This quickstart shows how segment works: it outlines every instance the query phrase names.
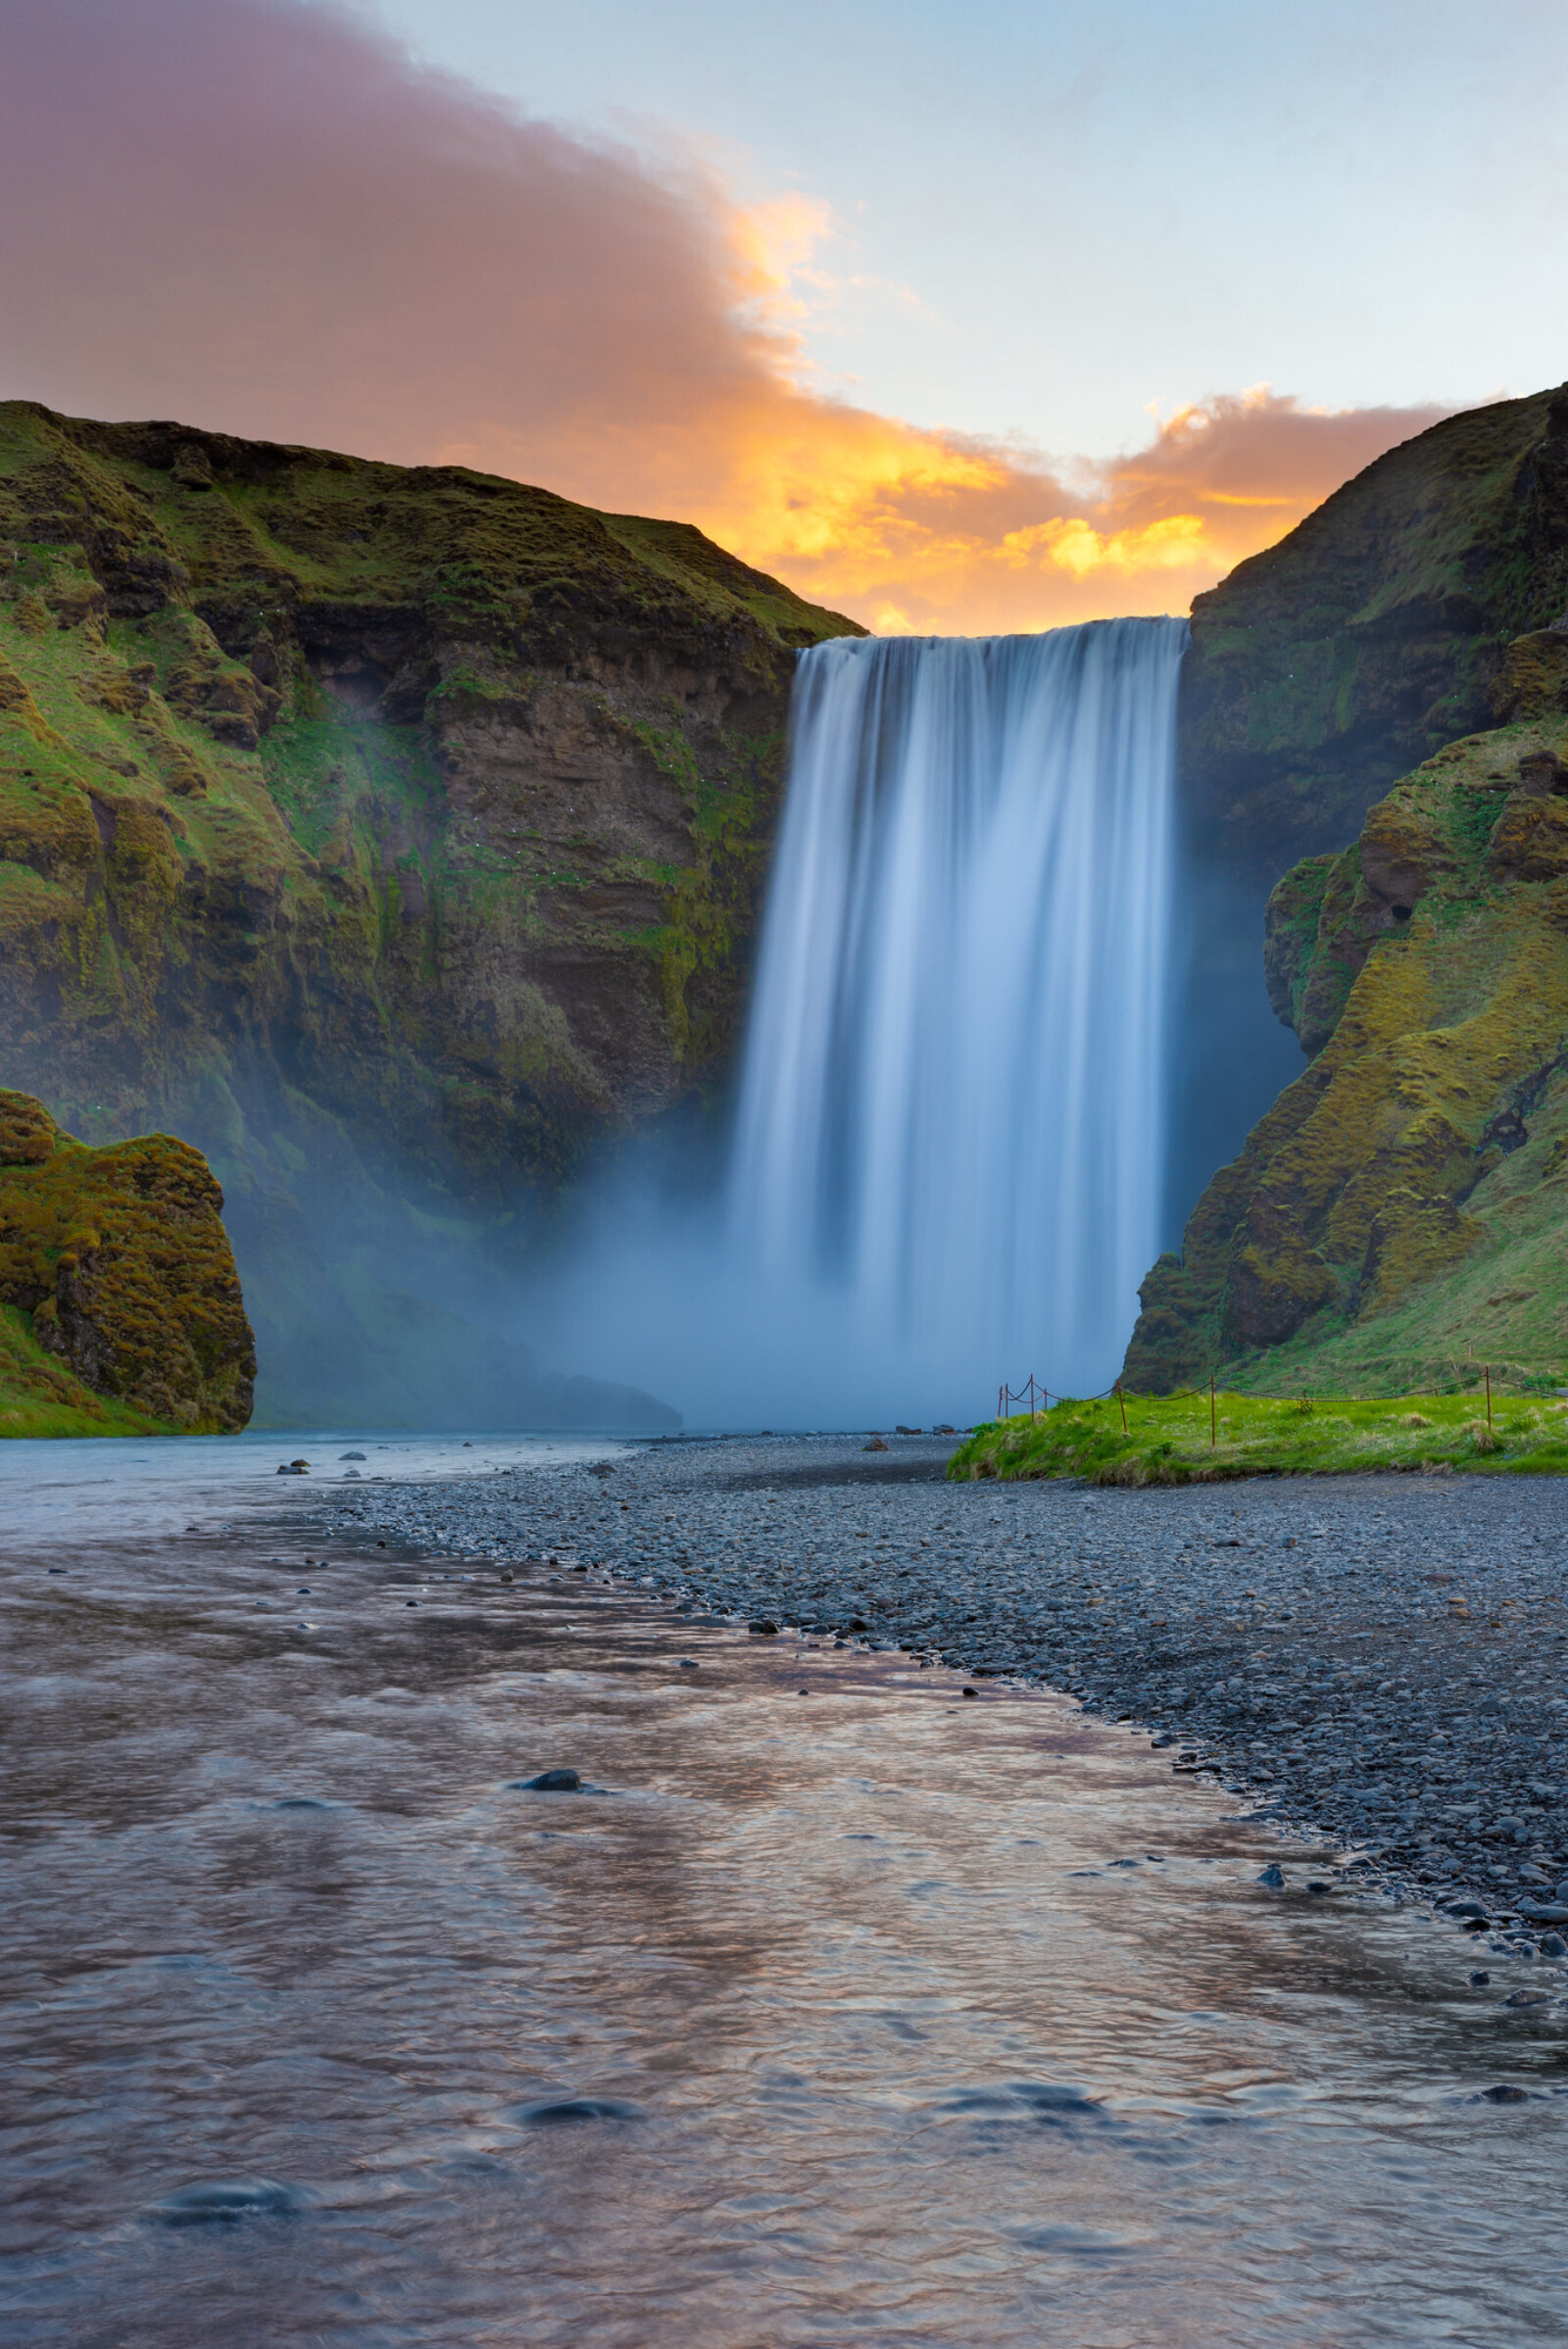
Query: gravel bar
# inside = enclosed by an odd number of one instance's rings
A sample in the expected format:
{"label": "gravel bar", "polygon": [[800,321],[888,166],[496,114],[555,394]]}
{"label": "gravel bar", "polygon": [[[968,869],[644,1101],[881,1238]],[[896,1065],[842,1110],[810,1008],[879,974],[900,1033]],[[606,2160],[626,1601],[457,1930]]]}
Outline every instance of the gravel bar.
{"label": "gravel bar", "polygon": [[597,1465],[493,1472],[437,1484],[335,1487],[325,1523],[338,1537],[556,1574],[602,1571],[768,1633],[905,1649],[967,1674],[1051,1684],[1104,1716],[1146,1722],[1177,1771],[1210,1770],[1276,1819],[1345,1845],[1347,1868],[1475,1914],[1459,1921],[1562,1958],[1568,1914],[1568,1479],[1387,1475],[1118,1492],[1066,1483],[946,1483],[951,1444],[909,1436],[868,1454],[863,1437],[665,1439]]}

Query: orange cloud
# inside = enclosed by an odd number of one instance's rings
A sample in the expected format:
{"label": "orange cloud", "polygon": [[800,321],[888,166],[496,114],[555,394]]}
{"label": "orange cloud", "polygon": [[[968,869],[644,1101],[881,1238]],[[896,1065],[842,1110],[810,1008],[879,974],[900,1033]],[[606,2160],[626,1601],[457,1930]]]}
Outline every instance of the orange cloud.
{"label": "orange cloud", "polygon": [[1154,424],[1147,448],[1095,469],[869,413],[815,387],[804,337],[812,314],[839,292],[818,256],[830,225],[823,206],[797,194],[743,211],[697,166],[664,166],[516,114],[469,86],[423,71],[356,14],[294,0],[0,0],[0,207],[22,233],[0,243],[1,388],[83,414],[174,416],[260,437],[305,441],[411,463],[458,462],[533,480],[605,508],[680,515],[803,590],[886,629],[1025,629],[1101,612],[1174,610],[1437,411],[1317,412],[1262,389],[1211,399]]}

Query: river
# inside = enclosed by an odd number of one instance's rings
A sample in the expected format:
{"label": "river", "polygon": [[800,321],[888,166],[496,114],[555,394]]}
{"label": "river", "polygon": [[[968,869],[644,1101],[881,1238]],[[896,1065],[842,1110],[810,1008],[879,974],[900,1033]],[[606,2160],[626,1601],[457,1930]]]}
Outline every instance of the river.
{"label": "river", "polygon": [[[229,1444],[5,1446],[6,1899],[1,1924],[8,2343],[87,2349],[568,2344],[583,2349],[775,2349],[855,2343],[1079,2349],[1560,2340],[1568,2319],[1561,2178],[1568,2046],[1558,2006],[1502,2008],[1515,1974],[1468,1988],[1469,1950],[1449,1927],[1357,1892],[1333,1860],[1244,1817],[1222,1787],[1177,1778],[1133,1726],[1098,1722],[1050,1692],[960,1680],[895,1654],[752,1637],[599,1576],[412,1557],[312,1540],[316,1485],[275,1479],[276,1462],[309,1450],[314,1474],[455,1476],[507,1465],[565,1476],[609,1446],[443,1438],[375,1455],[384,1440],[246,1438]],[[573,1768],[585,1791],[538,1792],[515,1782]],[[1257,1884],[1277,1858],[1291,1889]]]}

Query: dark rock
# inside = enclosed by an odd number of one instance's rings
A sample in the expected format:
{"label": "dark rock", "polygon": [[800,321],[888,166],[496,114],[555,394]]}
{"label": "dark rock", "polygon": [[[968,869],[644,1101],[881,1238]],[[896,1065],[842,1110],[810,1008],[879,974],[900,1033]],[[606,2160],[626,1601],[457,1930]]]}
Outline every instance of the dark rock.
{"label": "dark rock", "polygon": [[275,2181],[264,2179],[214,2180],[177,2189],[159,2203],[155,2214],[163,2225],[179,2227],[207,2225],[229,2225],[260,2218],[278,2218],[294,2215],[306,2206],[300,2193]]}
{"label": "dark rock", "polygon": [[584,2096],[538,2100],[512,2108],[501,2117],[516,2125],[531,2127],[554,2127],[595,2122],[635,2122],[646,2117],[636,2104],[618,2098]]}
{"label": "dark rock", "polygon": [[1269,1888],[1283,1888],[1287,1881],[1283,1871],[1277,1863],[1270,1863],[1260,1874],[1256,1881]]}
{"label": "dark rock", "polygon": [[1482,1970],[1470,1972],[1469,1982],[1472,1987],[1484,1987],[1490,1985],[1492,1978],[1489,1972]]}
{"label": "dark rock", "polygon": [[780,1628],[778,1622],[765,1618],[758,1618],[749,1622],[747,1628],[749,1633],[756,1636],[768,1637],[777,1636]]}
{"label": "dark rock", "polygon": [[529,1781],[520,1783],[528,1790],[551,1791],[579,1791],[582,1787],[582,1782],[578,1773],[570,1768],[560,1768],[545,1771]]}

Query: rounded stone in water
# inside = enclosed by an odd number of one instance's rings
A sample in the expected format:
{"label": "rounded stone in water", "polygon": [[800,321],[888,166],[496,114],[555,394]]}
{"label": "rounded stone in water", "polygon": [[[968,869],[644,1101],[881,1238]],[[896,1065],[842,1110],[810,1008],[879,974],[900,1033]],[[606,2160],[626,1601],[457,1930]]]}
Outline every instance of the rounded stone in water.
{"label": "rounded stone in water", "polygon": [[305,2206],[303,2197],[294,2189],[270,2179],[232,2179],[202,2182],[177,2189],[156,2205],[156,2217],[166,2226],[232,2225],[251,2218],[293,2216]]}
{"label": "rounded stone in water", "polygon": [[518,2125],[533,2127],[553,2127],[599,2121],[630,2122],[646,2118],[640,2107],[625,2100],[610,2097],[585,2097],[537,2100],[514,2107],[501,2117]]}

